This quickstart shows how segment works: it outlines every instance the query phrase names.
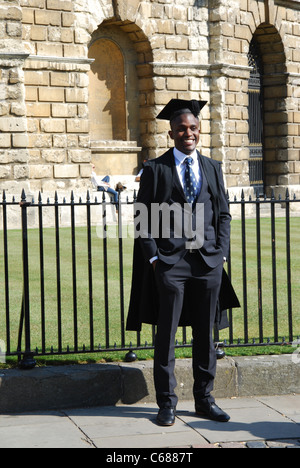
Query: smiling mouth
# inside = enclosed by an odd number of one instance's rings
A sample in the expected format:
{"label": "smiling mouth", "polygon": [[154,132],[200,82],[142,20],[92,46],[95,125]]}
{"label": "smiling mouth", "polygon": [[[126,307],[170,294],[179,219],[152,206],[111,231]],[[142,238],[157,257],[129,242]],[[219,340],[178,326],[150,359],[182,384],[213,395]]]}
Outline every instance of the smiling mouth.
{"label": "smiling mouth", "polygon": [[183,142],[189,144],[190,143],[194,143],[195,141],[195,139],[186,139],[182,140],[185,141]]}

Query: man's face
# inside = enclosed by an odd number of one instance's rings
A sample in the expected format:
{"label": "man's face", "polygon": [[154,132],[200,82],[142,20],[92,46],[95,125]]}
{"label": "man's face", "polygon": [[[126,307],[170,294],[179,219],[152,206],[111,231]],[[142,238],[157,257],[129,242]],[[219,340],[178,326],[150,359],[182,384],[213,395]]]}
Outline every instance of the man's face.
{"label": "man's face", "polygon": [[191,113],[181,115],[172,121],[171,126],[171,130],[169,133],[170,137],[174,140],[176,148],[184,154],[189,155],[193,153],[199,143],[200,135],[199,120]]}

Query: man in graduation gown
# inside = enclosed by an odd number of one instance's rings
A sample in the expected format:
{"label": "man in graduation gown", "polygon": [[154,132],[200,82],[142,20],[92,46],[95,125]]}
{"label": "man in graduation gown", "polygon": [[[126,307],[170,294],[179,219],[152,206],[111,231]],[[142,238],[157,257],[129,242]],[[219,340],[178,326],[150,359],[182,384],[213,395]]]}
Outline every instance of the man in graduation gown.
{"label": "man in graduation gown", "polygon": [[[155,340],[154,379],[159,410],[157,420],[160,425],[169,426],[174,424],[178,399],[175,393],[176,381],[174,373],[175,363],[175,337],[178,326],[191,326],[193,333],[193,361],[194,393],[196,413],[217,421],[226,422],[231,418],[217,406],[211,394],[216,372],[216,354],[212,336],[215,322],[220,329],[229,325],[223,310],[233,307],[238,307],[239,303],[223,267],[229,252],[231,218],[225,192],[221,164],[203,156],[196,149],[200,139],[199,113],[207,102],[172,99],[157,118],[170,120],[171,129],[169,134],[176,146],[159,158],[147,162],[144,166],[137,202],[136,223],[136,237],[134,253],[132,291],[127,324],[127,330],[140,330],[143,322],[157,325],[157,332]],[[170,223],[167,229],[162,224],[166,221],[162,211],[169,207]],[[181,236],[177,233],[181,223]],[[157,212],[158,206],[164,209]],[[139,217],[142,211],[145,218]]]}

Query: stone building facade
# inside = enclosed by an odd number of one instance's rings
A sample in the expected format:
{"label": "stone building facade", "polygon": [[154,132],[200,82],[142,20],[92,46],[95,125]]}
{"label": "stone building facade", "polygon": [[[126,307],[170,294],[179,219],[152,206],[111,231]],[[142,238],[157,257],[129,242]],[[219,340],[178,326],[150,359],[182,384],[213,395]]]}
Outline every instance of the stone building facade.
{"label": "stone building facade", "polygon": [[[208,100],[209,104],[202,113],[201,130],[201,150],[203,154],[223,162],[226,184],[231,193],[240,193],[241,188],[249,192],[255,183],[250,176],[251,145],[261,150],[262,182],[267,193],[273,188],[281,194],[288,186],[292,192],[300,193],[300,0],[0,0],[0,188],[17,194],[23,187],[32,192],[68,191],[72,189],[83,192],[88,187],[92,161],[96,166],[97,172],[130,182],[140,167],[143,159],[159,157],[171,144],[168,135],[168,124],[154,119],[162,107],[173,97]],[[249,58],[249,50],[253,42],[260,67],[259,80],[259,111],[249,113],[249,82],[253,68]],[[254,128],[259,118],[261,126],[261,141],[252,143],[249,138],[250,126]]]}

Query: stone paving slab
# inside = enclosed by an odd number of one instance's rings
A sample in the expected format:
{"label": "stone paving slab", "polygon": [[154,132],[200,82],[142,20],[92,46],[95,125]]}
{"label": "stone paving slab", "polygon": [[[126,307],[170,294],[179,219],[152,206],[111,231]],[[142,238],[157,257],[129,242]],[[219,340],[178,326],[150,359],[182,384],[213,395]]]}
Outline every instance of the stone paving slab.
{"label": "stone paving slab", "polygon": [[166,428],[156,425],[156,421],[157,409],[156,405],[143,403],[130,406],[120,406],[104,408],[65,411],[68,415],[83,431],[94,443],[99,448],[112,448],[116,447],[121,448],[148,448],[177,446],[182,444],[187,445],[200,443],[207,444],[206,440],[183,421],[178,418],[174,426]]}
{"label": "stone paving slab", "polygon": [[0,416],[0,448],[87,448],[91,446],[85,436],[74,424],[70,419],[60,412],[37,413],[9,416]]}
{"label": "stone paving slab", "polygon": [[[295,438],[300,437],[300,426],[280,412],[270,406],[271,402],[266,398],[264,404],[255,398],[238,398],[221,401],[222,405],[219,405],[232,416],[229,424],[223,424],[220,428],[220,423],[200,418],[193,413],[193,403],[189,408],[185,405],[185,411],[178,411],[178,417],[196,431],[210,443],[227,442],[238,442],[259,440]],[[298,412],[300,412],[300,398],[293,397],[293,405],[298,404]]]}
{"label": "stone paving slab", "polygon": [[138,449],[142,450],[165,449],[171,448],[179,452],[191,451],[202,448],[300,448],[300,394],[290,395],[219,399],[217,403],[231,415],[231,421],[227,423],[219,423],[195,416],[193,401],[181,401],[178,406],[175,426],[163,428],[156,424],[157,406],[153,403],[138,403],[131,405],[69,409],[53,411],[43,411],[12,415],[0,415],[0,448],[102,448],[111,453],[115,454],[122,449]]}

